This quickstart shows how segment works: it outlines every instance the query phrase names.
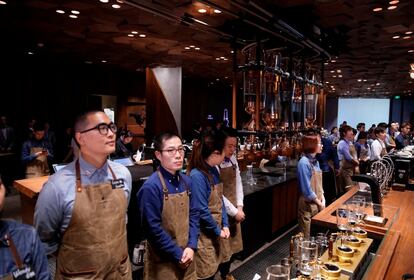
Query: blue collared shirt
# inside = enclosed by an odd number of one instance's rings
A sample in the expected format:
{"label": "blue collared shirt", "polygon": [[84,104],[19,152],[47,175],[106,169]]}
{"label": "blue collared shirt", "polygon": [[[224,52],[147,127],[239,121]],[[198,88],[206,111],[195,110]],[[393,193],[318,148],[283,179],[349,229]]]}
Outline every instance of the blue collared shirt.
{"label": "blue collared shirt", "polygon": [[343,139],[341,139],[338,144],[337,149],[337,151],[338,157],[340,161],[344,159],[348,161],[352,161],[353,159],[353,158],[350,153],[349,148],[350,150],[350,144],[352,144],[352,141],[349,141],[349,142]]}
{"label": "blue collared shirt", "polygon": [[[63,234],[70,222],[76,196],[75,191],[76,182],[75,161],[69,164],[51,176],[44,185],[37,201],[34,216],[34,224],[39,234],[41,240],[45,246],[47,254],[51,254],[57,250]],[[79,159],[81,178],[81,182],[83,186],[107,182],[113,179],[111,173],[107,167],[110,166],[118,179],[123,179],[125,195],[129,203],[132,184],[131,174],[127,168],[120,164],[108,160],[101,168],[96,168],[84,160],[80,154]]]}
{"label": "blue collared shirt", "polygon": [[410,139],[409,135],[404,136],[401,132],[395,139],[396,144],[396,148],[397,150],[402,149],[406,146],[410,144]]}
{"label": "blue collared shirt", "polygon": [[[205,174],[198,169],[196,168],[191,171],[190,176],[193,184],[192,193],[196,202],[200,209],[200,227],[203,232],[214,232],[218,236],[221,234],[221,229],[211,214],[208,204],[209,199],[211,192],[211,188],[209,180]],[[218,171],[214,166],[209,169],[209,174],[211,174],[213,179],[213,184],[218,184],[220,181]],[[222,223],[223,227],[228,227],[228,219],[226,210],[224,206],[224,202],[222,198]]]}
{"label": "blue collared shirt", "polygon": [[[168,233],[162,228],[162,215],[164,199],[163,189],[159,178],[157,172],[154,172],[145,182],[140,190],[137,194],[137,199],[141,215],[144,233],[149,242],[168,258],[179,263],[182,257],[184,248],[179,247]],[[189,177],[185,175],[173,175],[160,166],[160,170],[165,180],[166,185],[170,194],[180,193],[186,191],[187,187],[191,192],[191,181]],[[190,196],[189,227],[187,248],[197,249],[197,244],[199,232],[199,211],[192,194]]]}
{"label": "blue collared shirt", "polygon": [[317,198],[317,196],[311,187],[311,180],[313,168],[316,171],[321,171],[318,161],[310,155],[309,154],[304,156],[299,160],[297,167],[297,173],[299,186],[301,194],[303,195],[306,201],[312,201]]}
{"label": "blue collared shirt", "polygon": [[40,140],[41,141],[34,139],[29,139],[23,143],[22,150],[21,159],[23,163],[27,163],[35,159],[37,157],[33,154],[31,154],[31,148],[34,147],[45,149],[47,149],[48,153],[47,159],[50,161],[53,160],[53,149],[49,141],[48,141],[44,139]]}
{"label": "blue collared shirt", "polygon": [[331,169],[328,163],[329,160],[332,160],[334,164],[334,169],[339,169],[339,161],[338,156],[336,150],[332,144],[332,142],[327,138],[322,138],[321,141],[323,146],[322,153],[318,154],[317,155],[316,157],[320,165],[321,170],[324,172],[329,172]]}
{"label": "blue collared shirt", "polygon": [[12,221],[0,221],[0,278],[10,273],[18,268],[14,260],[9,247],[5,239],[5,235],[9,234],[15,245],[18,253],[23,263],[28,266],[31,266],[35,273],[38,280],[52,280],[49,270],[48,263],[44,250],[44,249],[34,228],[28,225],[22,224]]}

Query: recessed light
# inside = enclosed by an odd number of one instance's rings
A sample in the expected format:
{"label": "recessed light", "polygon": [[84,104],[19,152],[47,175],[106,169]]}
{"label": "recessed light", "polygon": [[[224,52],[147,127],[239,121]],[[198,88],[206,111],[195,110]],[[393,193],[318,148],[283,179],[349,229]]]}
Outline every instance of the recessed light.
{"label": "recessed light", "polygon": [[200,50],[200,48],[199,47],[195,47],[195,50]]}
{"label": "recessed light", "polygon": [[336,73],[341,73],[341,70],[339,69],[335,70],[338,72]]}
{"label": "recessed light", "polygon": [[136,31],[131,31],[132,34],[138,34],[138,32]]}
{"label": "recessed light", "polygon": [[372,10],[375,12],[379,12],[383,10],[383,8],[381,7],[377,7]]}
{"label": "recessed light", "polygon": [[395,39],[399,39],[401,37],[398,35],[396,35],[391,38]]}
{"label": "recessed light", "polygon": [[372,88],[368,87],[367,90],[370,90]]}
{"label": "recessed light", "polygon": [[326,85],[327,84],[331,83],[329,81],[325,81]]}
{"label": "recessed light", "polygon": [[144,38],[147,36],[144,34],[139,34],[139,37]]}
{"label": "recessed light", "polygon": [[367,80],[365,79],[363,79],[363,82],[367,82]]}
{"label": "recessed light", "polygon": [[414,50],[408,50],[408,53],[414,53]]}
{"label": "recessed light", "polygon": [[332,63],[335,63],[337,61],[335,60],[331,60]]}
{"label": "recessed light", "polygon": [[132,34],[129,34],[126,36],[130,37],[134,37],[136,35]]}
{"label": "recessed light", "polygon": [[218,14],[222,13],[222,11],[217,9],[214,9],[214,13]]}
{"label": "recessed light", "polygon": [[59,9],[55,11],[60,14],[64,14],[66,12],[63,10],[62,10]]}
{"label": "recessed light", "polygon": [[220,56],[220,59],[224,59],[226,58],[222,56],[221,58]]}
{"label": "recessed light", "polygon": [[404,36],[403,38],[404,40],[412,38],[409,36]]}
{"label": "recessed light", "polygon": [[78,16],[76,15],[72,15],[72,14],[68,16],[71,18],[78,18]]}
{"label": "recessed light", "polygon": [[217,57],[216,60],[220,60],[221,59]]}
{"label": "recessed light", "polygon": [[227,61],[229,59],[225,58],[224,57],[224,61]]}
{"label": "recessed light", "polygon": [[188,46],[191,48],[195,48],[195,46],[193,45]]}
{"label": "recessed light", "polygon": [[330,63],[326,62],[325,61],[324,65],[328,65]]}
{"label": "recessed light", "polygon": [[118,4],[114,4],[113,3],[112,8],[117,9],[121,8],[122,7]]}
{"label": "recessed light", "polygon": [[106,63],[108,61],[104,60],[101,60],[102,63]]}
{"label": "recessed light", "polygon": [[80,14],[80,12],[76,10],[72,10],[71,12],[72,14],[76,14],[76,15]]}
{"label": "recessed light", "polygon": [[399,3],[399,0],[394,0],[389,2],[390,5],[394,5]]}
{"label": "recessed light", "polygon": [[185,47],[185,50],[190,50],[190,47]]}
{"label": "recessed light", "polygon": [[110,1],[108,0],[98,0],[103,3],[108,3]]}
{"label": "recessed light", "polygon": [[340,78],[344,77],[342,75],[338,75],[339,79]]}
{"label": "recessed light", "polygon": [[361,82],[362,82],[362,79],[359,79],[356,81]]}
{"label": "recessed light", "polygon": [[407,35],[409,35],[413,33],[413,31],[408,31],[404,33]]}
{"label": "recessed light", "polygon": [[229,52],[232,54],[235,52],[232,50]]}
{"label": "recessed light", "polygon": [[34,53],[30,51],[29,50],[27,54],[29,55],[33,55]]}
{"label": "recessed light", "polygon": [[199,11],[197,12],[202,13],[206,13],[207,11],[207,10],[202,8],[197,10]]}
{"label": "recessed light", "polygon": [[39,43],[36,45],[40,48],[44,47],[44,43]]}
{"label": "recessed light", "polygon": [[6,5],[7,4],[6,1],[0,1],[0,5]]}
{"label": "recessed light", "polygon": [[376,86],[379,86],[380,84],[381,83],[376,83]]}
{"label": "recessed light", "polygon": [[395,5],[391,5],[393,6],[390,6],[386,9],[390,10],[393,10],[397,8],[397,6]]}
{"label": "recessed light", "polygon": [[335,78],[338,76],[334,75],[331,77]]}
{"label": "recessed light", "polygon": [[92,64],[92,62],[90,61],[85,61],[85,64]]}
{"label": "recessed light", "polygon": [[336,71],[332,70],[329,72],[333,73]]}

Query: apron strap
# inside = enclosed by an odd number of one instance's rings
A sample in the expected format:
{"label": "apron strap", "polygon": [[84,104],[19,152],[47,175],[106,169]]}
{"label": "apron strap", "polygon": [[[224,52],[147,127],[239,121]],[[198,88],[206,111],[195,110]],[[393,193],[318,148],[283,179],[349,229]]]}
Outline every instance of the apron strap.
{"label": "apron strap", "polygon": [[23,262],[22,262],[17,250],[17,249],[12,239],[9,234],[6,234],[5,236],[5,240],[6,240],[8,244],[12,255],[15,263],[18,267],[20,269],[24,268]]}
{"label": "apron strap", "polygon": [[159,178],[163,189],[164,199],[167,200],[168,200],[168,187],[167,189],[165,181],[160,171],[158,170],[157,169],[157,174]]}
{"label": "apron strap", "polygon": [[184,186],[185,186],[186,192],[188,196],[191,195],[191,191],[186,182],[183,178],[180,173],[178,173],[179,179],[179,180],[183,182]]}
{"label": "apron strap", "polygon": [[[76,174],[76,191],[78,192],[82,192],[81,178],[80,173],[80,168],[79,159],[77,159],[75,164]],[[115,180],[117,179],[115,174],[109,164],[108,163],[108,168],[111,173],[113,180]]]}

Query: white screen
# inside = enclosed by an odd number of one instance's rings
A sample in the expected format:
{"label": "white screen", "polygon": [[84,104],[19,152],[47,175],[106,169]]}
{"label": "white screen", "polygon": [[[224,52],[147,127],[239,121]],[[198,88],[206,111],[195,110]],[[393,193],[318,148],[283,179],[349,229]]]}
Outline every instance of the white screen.
{"label": "white screen", "polygon": [[338,127],[343,121],[347,121],[348,125],[349,125],[355,128],[358,123],[362,122],[366,124],[366,131],[370,128],[372,124],[377,124],[380,122],[389,122],[390,100],[388,99],[379,99],[357,98],[339,98],[338,105]]}

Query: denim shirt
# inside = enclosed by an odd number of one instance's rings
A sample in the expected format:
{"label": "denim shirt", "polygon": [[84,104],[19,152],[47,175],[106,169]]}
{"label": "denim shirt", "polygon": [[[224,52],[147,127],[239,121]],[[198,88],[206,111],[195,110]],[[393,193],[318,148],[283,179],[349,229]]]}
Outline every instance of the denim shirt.
{"label": "denim shirt", "polygon": [[52,280],[48,267],[48,263],[42,244],[34,228],[28,225],[18,223],[14,221],[4,221],[0,220],[0,278],[1,278],[14,271],[18,268],[16,264],[10,249],[4,235],[9,234],[15,245],[18,253],[24,265],[31,266],[36,276],[36,280]]}

